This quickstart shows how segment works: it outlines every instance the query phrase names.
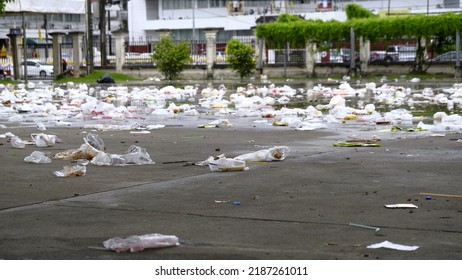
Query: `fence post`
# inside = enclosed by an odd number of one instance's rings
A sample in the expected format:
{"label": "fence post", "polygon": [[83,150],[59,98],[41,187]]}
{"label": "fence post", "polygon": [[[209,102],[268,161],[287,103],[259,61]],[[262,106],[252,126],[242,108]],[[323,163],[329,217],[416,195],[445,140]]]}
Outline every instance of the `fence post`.
{"label": "fence post", "polygon": [[80,75],[80,67],[82,59],[82,54],[81,47],[83,39],[83,32],[77,32],[79,31],[75,32],[72,32],[72,37],[73,55],[73,76],[75,77],[79,77]]}
{"label": "fence post", "polygon": [[355,37],[354,28],[352,27],[350,27],[350,69],[349,73],[355,76],[356,74],[355,61],[354,56],[355,58]]}
{"label": "fence post", "polygon": [[359,41],[360,47],[359,45],[360,51],[360,63],[361,71],[366,72],[368,71],[368,65],[370,58],[370,40],[365,38],[362,36],[360,36]]}
{"label": "fence post", "polygon": [[315,70],[315,62],[316,45],[315,43],[307,43],[307,44],[305,48],[305,57],[306,57],[305,61],[306,65],[306,69],[308,77],[313,77],[317,76],[315,74],[314,68]]}
{"label": "fence post", "polygon": [[124,31],[119,30],[117,31],[113,31],[112,33],[115,38],[115,47],[116,67],[116,72],[122,72],[123,65],[125,64],[125,37],[127,33]]}
{"label": "fence post", "polygon": [[20,51],[19,50],[19,43],[21,34],[13,33],[11,29],[10,34],[6,35],[10,38],[10,40],[12,47],[13,70],[13,76],[14,80],[18,80],[20,76],[22,69],[22,67],[20,67],[20,63],[22,59],[22,55]]}
{"label": "fence post", "polygon": [[59,74],[63,73],[61,51],[62,37],[66,34],[62,32],[54,32],[49,34],[52,36],[53,44],[52,57],[53,55],[53,69],[54,75],[56,78]]}
{"label": "fence post", "polygon": [[219,30],[213,29],[207,29],[209,30],[204,30],[204,31],[206,38],[206,58],[207,78],[213,78],[213,67],[216,55],[216,35],[218,31]]}
{"label": "fence post", "polygon": [[455,72],[455,76],[456,78],[460,78],[461,76],[461,67],[460,58],[461,60],[460,53],[460,33],[461,32],[457,31],[456,36],[456,61]]}

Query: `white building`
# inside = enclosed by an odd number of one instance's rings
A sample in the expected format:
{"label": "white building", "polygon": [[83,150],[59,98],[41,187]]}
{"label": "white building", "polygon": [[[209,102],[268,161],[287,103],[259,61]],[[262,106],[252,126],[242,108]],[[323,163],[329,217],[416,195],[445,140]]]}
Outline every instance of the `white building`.
{"label": "white building", "polygon": [[233,36],[246,36],[251,35],[251,28],[256,27],[256,20],[264,15],[276,15],[282,13],[297,14],[307,19],[323,19],[327,20],[334,19],[341,21],[347,19],[343,8],[349,3],[356,3],[375,12],[404,9],[408,9],[412,13],[433,13],[451,10],[460,10],[460,0],[412,0],[408,1],[396,0],[358,0],[354,1],[334,0],[323,0],[319,1],[309,0],[242,0],[238,1],[230,0],[129,0],[128,5],[128,15],[129,41],[156,40],[159,35],[158,30],[170,30],[174,39],[184,39],[188,40],[195,39],[202,40],[206,38],[201,30],[213,28],[218,29],[217,40],[226,40]]}

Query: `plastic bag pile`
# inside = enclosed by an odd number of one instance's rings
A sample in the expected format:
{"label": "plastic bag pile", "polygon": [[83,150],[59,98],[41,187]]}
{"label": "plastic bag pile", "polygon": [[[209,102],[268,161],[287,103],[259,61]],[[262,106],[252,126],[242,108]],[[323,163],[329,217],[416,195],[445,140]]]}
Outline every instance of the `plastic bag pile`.
{"label": "plastic bag pile", "polygon": [[[384,83],[379,87],[373,82],[353,87],[344,80],[336,87],[327,87],[320,84],[308,89],[294,89],[287,85],[279,86],[272,84],[257,87],[251,84],[244,87],[239,87],[232,91],[221,85],[216,88],[205,88],[200,91],[196,86],[187,86],[180,88],[169,86],[158,88],[154,85],[142,87],[111,86],[106,89],[89,87],[85,84],[47,85],[39,83],[0,85],[0,120],[16,123],[31,122],[39,123],[43,131],[48,126],[71,126],[74,121],[97,120],[105,121],[105,125],[99,124],[101,129],[134,129],[113,124],[118,121],[134,119],[164,118],[189,117],[205,115],[214,115],[219,120],[229,116],[238,117],[255,117],[264,120],[272,119],[268,123],[275,126],[283,126],[302,131],[328,128],[332,125],[353,122],[372,125],[383,124],[410,124],[418,119],[412,115],[412,111],[430,106],[444,107],[446,112],[455,112],[461,109],[462,84],[455,84],[450,87],[438,89],[426,88],[419,90],[413,90],[400,86],[391,86]],[[462,129],[462,117],[456,114],[440,111],[433,116],[433,123],[419,124],[421,128],[433,131],[458,131]],[[305,107],[301,107],[307,103],[313,103]],[[298,102],[303,102],[298,106],[294,106]],[[379,105],[382,110],[376,110]],[[384,112],[383,107],[389,110]]]}

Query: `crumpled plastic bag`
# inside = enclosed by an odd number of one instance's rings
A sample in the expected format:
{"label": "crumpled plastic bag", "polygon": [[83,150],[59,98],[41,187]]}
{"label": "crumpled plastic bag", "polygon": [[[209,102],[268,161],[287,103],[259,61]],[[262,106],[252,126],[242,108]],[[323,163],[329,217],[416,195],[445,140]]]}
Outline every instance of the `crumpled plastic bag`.
{"label": "crumpled plastic bag", "polygon": [[43,152],[39,151],[34,151],[28,156],[24,158],[25,163],[26,162],[35,163],[51,163],[51,159],[46,156]]}
{"label": "crumpled plastic bag", "polygon": [[147,152],[146,149],[135,145],[131,145],[128,149],[126,154],[118,155],[120,154],[111,154],[100,151],[91,161],[92,164],[100,166],[106,165],[119,166],[132,165],[155,164],[155,163]]}
{"label": "crumpled plastic bag", "polygon": [[63,170],[55,171],[52,173],[58,177],[77,177],[84,176],[86,173],[86,166],[76,165],[74,166],[65,166],[64,165]]}
{"label": "crumpled plastic bag", "polygon": [[106,148],[103,140],[97,134],[90,132],[84,139],[85,143],[89,144],[89,145],[95,149],[100,151],[104,151]]}
{"label": "crumpled plastic bag", "polygon": [[40,134],[31,134],[31,138],[32,138],[34,142],[37,147],[49,147],[54,145],[59,142],[60,142],[60,139],[55,135],[46,134],[42,133],[38,133]]}
{"label": "crumpled plastic bag", "polygon": [[37,126],[37,129],[41,131],[45,131],[46,130],[46,126],[42,123],[37,123],[36,128]]}
{"label": "crumpled plastic bag", "polygon": [[209,167],[212,172],[223,171],[243,171],[247,169],[246,167],[246,163],[244,161],[240,160],[223,157],[219,157],[218,159],[212,158],[214,157],[209,157],[208,161],[208,165]]}
{"label": "crumpled plastic bag", "polygon": [[178,246],[180,245],[178,237],[171,235],[164,235],[156,233],[139,236],[135,235],[125,238],[117,237],[109,239],[103,242],[104,247],[111,250],[118,252],[127,252],[125,251],[135,252],[150,248],[160,248]]}
{"label": "crumpled plastic bag", "polygon": [[231,122],[227,119],[220,119],[211,122],[205,125],[199,125],[198,128],[229,128],[233,126]]}
{"label": "crumpled plastic bag", "polygon": [[235,157],[234,158],[234,159],[239,160],[246,162],[257,162],[262,161],[260,162],[280,161],[284,160],[287,156],[290,149],[286,146],[277,146],[267,149],[265,149],[250,153],[248,153]]}
{"label": "crumpled plastic bag", "polygon": [[25,148],[25,143],[22,139],[17,136],[12,136],[11,139],[11,145],[15,148],[21,149]]}
{"label": "crumpled plastic bag", "polygon": [[99,166],[108,166],[112,165],[112,158],[110,154],[108,153],[103,152],[99,152],[91,161],[92,164]]}
{"label": "crumpled plastic bag", "polygon": [[55,154],[54,159],[75,160],[82,159],[86,159],[90,160],[94,158],[100,151],[99,151],[90,145],[86,143],[81,145],[78,149],[72,149],[61,152]]}

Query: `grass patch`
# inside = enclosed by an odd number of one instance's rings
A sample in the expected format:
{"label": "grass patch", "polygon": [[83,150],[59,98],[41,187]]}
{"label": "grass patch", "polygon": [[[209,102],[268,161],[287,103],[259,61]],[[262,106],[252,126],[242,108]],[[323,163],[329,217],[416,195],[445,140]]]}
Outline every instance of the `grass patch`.
{"label": "grass patch", "polygon": [[137,81],[141,80],[128,75],[123,74],[115,72],[96,70],[95,71],[91,73],[88,75],[84,75],[77,78],[72,77],[68,76],[58,77],[55,81],[55,82],[64,83],[70,82],[79,83],[96,83],[98,78],[107,73],[113,78],[116,83],[118,82]]}
{"label": "grass patch", "polygon": [[9,84],[19,84],[20,82],[12,80],[13,79],[7,78],[6,79],[0,80],[0,84],[6,84],[4,85]]}

